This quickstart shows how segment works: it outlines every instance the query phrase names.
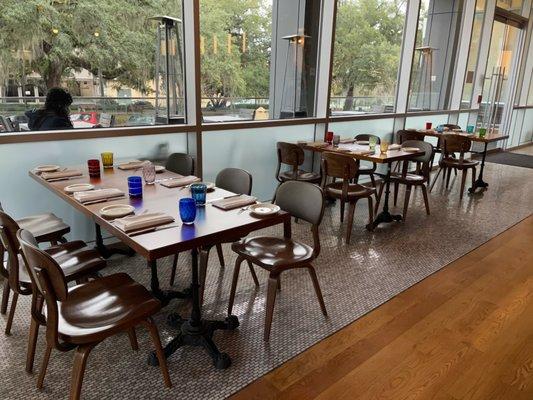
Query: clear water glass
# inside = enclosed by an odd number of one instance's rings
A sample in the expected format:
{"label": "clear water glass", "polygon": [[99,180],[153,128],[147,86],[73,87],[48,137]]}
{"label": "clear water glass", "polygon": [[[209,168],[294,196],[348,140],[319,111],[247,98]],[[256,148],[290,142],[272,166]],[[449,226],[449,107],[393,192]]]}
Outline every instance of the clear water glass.
{"label": "clear water glass", "polygon": [[155,165],[151,163],[147,163],[145,164],[144,164],[142,169],[143,173],[143,176],[146,184],[150,185],[155,183],[156,174]]}

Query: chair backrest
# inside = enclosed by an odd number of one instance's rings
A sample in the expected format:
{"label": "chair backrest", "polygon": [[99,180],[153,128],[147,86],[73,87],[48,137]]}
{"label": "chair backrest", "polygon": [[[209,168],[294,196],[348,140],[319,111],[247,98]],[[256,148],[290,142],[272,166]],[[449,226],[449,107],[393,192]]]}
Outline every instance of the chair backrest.
{"label": "chair backrest", "polygon": [[464,154],[470,151],[472,142],[469,138],[461,135],[453,134],[442,134],[443,146],[444,157],[450,156],[454,153],[460,153],[460,160],[464,159]]}
{"label": "chair backrest", "polygon": [[301,219],[311,224],[314,244],[314,256],[317,257],[320,252],[320,242],[318,229],[323,217],[325,200],[322,189],[318,186],[307,182],[297,181],[288,181],[281,184],[277,190],[275,203],[283,210],[287,212],[294,217]]}
{"label": "chair backrest", "polygon": [[398,143],[401,144],[409,140],[414,140],[418,141],[419,140],[423,140],[424,136],[424,135],[416,131],[412,130],[398,130],[397,135]]}
{"label": "chair backrest", "polygon": [[[32,315],[46,323],[47,328],[46,333],[47,343],[61,349],[62,347],[58,340],[58,308],[57,301],[61,302],[67,300],[68,294],[67,282],[63,271],[54,259],[45,252],[39,249],[37,242],[31,233],[27,230],[22,229],[17,232],[17,238],[20,243],[22,255],[32,282],[32,286],[35,290],[32,302]],[[38,294],[43,297],[46,303],[46,317],[44,317],[39,309],[37,309],[35,297]]]}
{"label": "chair backrest", "polygon": [[194,159],[191,155],[184,153],[172,153],[168,158],[165,168],[170,171],[184,176],[192,175],[194,171]]}
{"label": "chair backrest", "polygon": [[242,169],[236,168],[226,168],[219,172],[216,178],[215,183],[217,187],[227,190],[234,193],[241,194],[245,194],[250,195],[252,190],[252,175],[248,172]]}
{"label": "chair backrest", "polygon": [[[22,291],[19,285],[19,260],[18,256],[19,252],[19,243],[16,234],[19,229],[19,225],[13,218],[0,209],[0,274],[8,280],[11,287],[18,292]],[[7,270],[4,266],[4,259],[6,251],[8,255]]]}
{"label": "chair backrest", "polygon": [[359,161],[348,155],[330,152],[324,152],[322,155],[322,166],[324,183],[327,177],[340,178],[347,181],[357,176],[359,168]]}
{"label": "chair backrest", "polygon": [[357,141],[367,141],[372,137],[376,138],[376,143],[379,144],[380,144],[381,140],[380,140],[379,136],[371,134],[359,134],[354,137],[354,139]]}
{"label": "chair backrest", "polygon": [[305,154],[302,148],[296,144],[284,142],[278,142],[277,144],[278,162],[282,164],[291,165],[289,166],[297,167],[303,164],[305,158]]}
{"label": "chair backrest", "polygon": [[410,159],[410,161],[425,163],[429,164],[433,156],[433,148],[431,144],[422,140],[408,140],[402,143],[402,147],[415,147],[425,152],[425,154],[420,156],[415,157]]}

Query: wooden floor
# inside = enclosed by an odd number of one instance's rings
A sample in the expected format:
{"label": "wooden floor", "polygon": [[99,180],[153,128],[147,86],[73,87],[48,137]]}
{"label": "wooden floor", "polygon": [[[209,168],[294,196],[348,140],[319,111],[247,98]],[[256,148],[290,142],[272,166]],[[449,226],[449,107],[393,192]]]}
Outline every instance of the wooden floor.
{"label": "wooden floor", "polygon": [[256,381],[232,397],[233,400],[248,399],[434,399],[533,400],[533,215],[522,222],[399,295],[380,307]]}

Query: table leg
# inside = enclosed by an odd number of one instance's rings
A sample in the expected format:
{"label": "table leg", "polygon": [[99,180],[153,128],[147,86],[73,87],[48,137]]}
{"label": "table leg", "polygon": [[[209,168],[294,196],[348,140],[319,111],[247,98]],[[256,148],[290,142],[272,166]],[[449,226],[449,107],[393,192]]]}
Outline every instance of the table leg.
{"label": "table leg", "polygon": [[96,245],[95,247],[102,257],[106,259],[110,258],[112,255],[117,254],[126,255],[131,257],[136,253],[130,248],[123,249],[119,248],[106,246],[103,241],[101,229],[99,225],[95,223],[96,238],[95,239]]}
{"label": "table leg", "polygon": [[171,300],[176,298],[181,299],[186,299],[191,297],[190,290],[187,289],[183,291],[163,290],[160,288],[158,276],[157,265],[157,260],[148,261],[148,265],[151,271],[151,289],[153,296],[160,300],[163,305],[164,306],[168,305]]}
{"label": "table leg", "polygon": [[486,141],[484,144],[484,149],[482,154],[482,158],[480,170],[479,174],[477,179],[472,187],[468,189],[469,193],[475,193],[476,189],[479,188],[486,188],[490,185],[483,180],[483,175],[488,144]]}
{"label": "table leg", "polygon": [[[197,248],[192,250],[192,282],[191,286],[192,292],[192,310],[190,318],[186,321],[176,314],[171,314],[167,320],[170,325],[179,329],[177,336],[170,341],[164,348],[165,357],[169,357],[179,348],[183,346],[199,346],[204,348],[211,357],[215,368],[220,369],[227,369],[231,364],[231,358],[225,353],[220,352],[213,340],[213,334],[215,330],[234,330],[239,326],[239,322],[236,316],[232,315],[228,316],[224,321],[210,321],[202,319],[201,308],[199,296],[198,252]],[[150,365],[157,366],[158,362],[155,352],[151,352],[148,361]]]}
{"label": "table leg", "polygon": [[367,230],[371,231],[375,229],[379,224],[384,223],[389,223],[395,221],[402,221],[402,215],[394,215],[390,213],[388,208],[390,189],[390,178],[392,167],[391,163],[387,163],[387,172],[384,178],[384,182],[381,184],[385,184],[385,193],[384,204],[382,212],[379,213],[376,218],[373,222],[366,225]]}

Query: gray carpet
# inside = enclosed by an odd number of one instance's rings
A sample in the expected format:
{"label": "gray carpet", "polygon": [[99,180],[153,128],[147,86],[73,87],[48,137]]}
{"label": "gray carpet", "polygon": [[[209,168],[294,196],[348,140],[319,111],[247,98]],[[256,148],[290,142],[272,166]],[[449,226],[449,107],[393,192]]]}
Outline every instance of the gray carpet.
{"label": "gray carpet", "polygon": [[533,168],[533,156],[524,154],[513,153],[504,151],[500,151],[502,152],[498,152],[487,154],[486,158],[486,162],[508,165],[527,168]]}
{"label": "gray carpet", "polygon": [[[346,246],[342,240],[346,226],[339,223],[339,211],[337,207],[328,208],[321,228],[322,252],[315,264],[329,314],[327,319],[322,316],[309,279],[305,271],[294,271],[282,276],[282,289],[277,298],[270,344],[262,341],[264,314],[266,273],[258,270],[261,287],[257,292],[246,268],[242,271],[234,311],[241,321],[241,327],[234,332],[219,332],[214,336],[220,348],[231,355],[234,363],[228,370],[216,371],[207,356],[199,348],[185,348],[168,359],[173,388],[165,389],[159,369],[147,366],[146,359],[152,344],[143,328],[138,329],[140,351],[132,352],[126,335],[112,338],[99,345],[90,356],[82,393],[83,399],[223,399],[406,289],[530,215],[533,210],[533,170],[488,163],[485,178],[490,184],[489,190],[473,196],[467,195],[460,201],[458,195],[459,182],[454,177],[452,189],[445,191],[438,182],[430,196],[431,216],[426,216],[420,191],[413,192],[407,222],[381,227],[371,234],[364,229],[367,212],[364,202],[358,205],[351,245]],[[24,373],[24,365],[29,319],[29,297],[23,297],[17,310],[11,338],[0,333],[0,399],[60,399],[68,397],[73,353],[53,352],[42,393],[35,389],[36,376]],[[207,317],[222,318],[225,313],[235,258],[226,244],[225,251],[227,265],[224,269],[219,266],[216,255],[212,254],[208,275],[204,312]],[[110,261],[108,272],[125,271],[144,284],[148,284],[149,274],[142,258],[117,258]],[[166,313],[177,310],[183,315],[188,315],[190,306],[184,301],[174,301],[156,319],[164,343],[176,333],[165,324]],[[189,256],[184,254],[180,258],[176,287],[186,287],[189,281]],[[305,224],[294,224],[294,237],[306,242],[313,242]],[[171,259],[160,262],[162,284],[168,283]],[[42,333],[39,340],[36,366],[40,363],[44,346]],[[282,234],[282,227],[276,227],[260,233]]]}

